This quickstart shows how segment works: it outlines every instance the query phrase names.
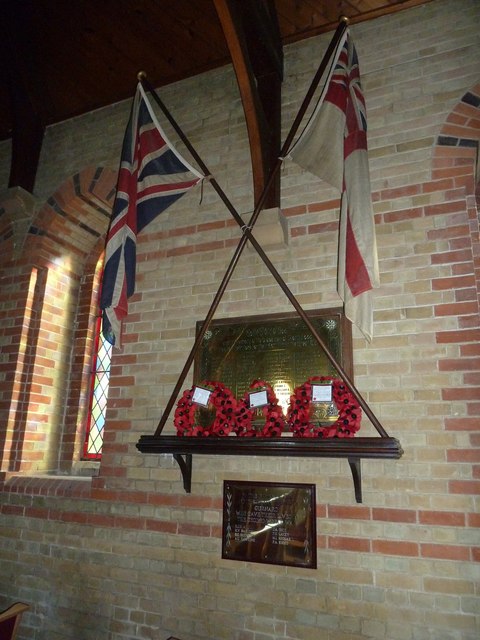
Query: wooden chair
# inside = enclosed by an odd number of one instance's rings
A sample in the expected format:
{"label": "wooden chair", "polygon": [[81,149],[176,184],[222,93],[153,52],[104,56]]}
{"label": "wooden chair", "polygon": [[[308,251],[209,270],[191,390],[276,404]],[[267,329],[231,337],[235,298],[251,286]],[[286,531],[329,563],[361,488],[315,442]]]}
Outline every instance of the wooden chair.
{"label": "wooden chair", "polygon": [[19,602],[12,605],[7,609],[0,613],[0,640],[12,640],[14,639],[19,626],[21,617],[24,612],[29,609],[29,605]]}

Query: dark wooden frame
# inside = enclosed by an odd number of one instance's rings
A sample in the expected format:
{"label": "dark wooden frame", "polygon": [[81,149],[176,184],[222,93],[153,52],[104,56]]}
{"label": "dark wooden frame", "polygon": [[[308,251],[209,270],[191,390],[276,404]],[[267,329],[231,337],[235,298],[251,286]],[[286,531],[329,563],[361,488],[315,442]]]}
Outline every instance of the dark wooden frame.
{"label": "dark wooden frame", "polygon": [[[353,360],[352,329],[350,321],[348,320],[340,307],[328,307],[330,308],[312,310],[308,312],[309,318],[313,321],[319,318],[326,317],[335,317],[339,324],[341,335],[341,351],[339,363],[352,380],[353,378]],[[261,324],[276,323],[280,321],[302,321],[296,312],[284,312],[282,313],[275,313],[222,319],[211,321],[209,326],[210,328],[245,324],[249,325],[256,324]],[[203,354],[201,344],[195,356],[193,377],[195,385],[200,385],[201,381],[199,371]],[[198,321],[196,327],[196,334],[199,334],[203,325],[203,321]],[[310,335],[309,329],[305,325],[305,334]],[[321,372],[312,372],[312,375],[321,375]]]}
{"label": "dark wooden frame", "polygon": [[[222,540],[222,558],[232,560],[292,566],[304,568],[317,569],[316,510],[316,493],[314,484],[260,482],[224,480]],[[266,506],[260,498],[261,492],[269,497]],[[242,539],[236,540],[235,528]]]}

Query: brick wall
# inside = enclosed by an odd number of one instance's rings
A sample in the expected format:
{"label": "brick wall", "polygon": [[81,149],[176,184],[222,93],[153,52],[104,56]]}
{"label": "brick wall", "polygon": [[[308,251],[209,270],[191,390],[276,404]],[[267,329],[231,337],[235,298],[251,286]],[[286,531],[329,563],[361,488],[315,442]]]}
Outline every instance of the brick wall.
{"label": "brick wall", "polygon": [[[441,0],[353,27],[369,115],[369,151],[382,285],[375,293],[375,339],[368,345],[354,328],[354,374],[356,384],[390,435],[399,438],[406,453],[399,461],[363,461],[363,504],[355,504],[347,460],[195,456],[191,495],[184,492],[178,467],[169,455],[141,455],[135,447],[140,435],[153,433],[193,342],[196,321],[204,318],[241,234],[210,188],[191,192],[142,232],[138,244],[137,291],[130,306],[123,347],[114,354],[104,454],[97,478],[66,476],[79,457],[85,413],[87,360],[85,353],[93,331],[88,316],[96,285],[94,274],[108,220],[128,102],[47,129],[34,197],[3,191],[0,206],[1,269],[0,306],[0,405],[3,478],[0,529],[0,604],[20,599],[33,605],[23,620],[19,638],[108,639],[184,637],[190,639],[285,640],[475,640],[479,630],[478,572],[479,412],[479,227],[475,192],[480,113],[478,34],[479,4],[473,0]],[[279,481],[316,483],[318,569],[312,570],[221,560],[222,480],[227,479]],[[268,249],[269,256],[306,310],[339,304],[335,290],[338,193],[288,161],[282,171],[282,209],[288,230],[288,245]],[[240,212],[252,211],[252,191],[246,130],[233,72],[229,66],[163,89],[162,96]],[[290,305],[256,254],[246,248],[220,304],[216,317],[235,317],[290,310]],[[286,132],[331,35],[326,35],[286,47],[283,119]],[[8,145],[0,146],[0,177],[7,175]],[[364,419],[363,436],[376,433]]]}

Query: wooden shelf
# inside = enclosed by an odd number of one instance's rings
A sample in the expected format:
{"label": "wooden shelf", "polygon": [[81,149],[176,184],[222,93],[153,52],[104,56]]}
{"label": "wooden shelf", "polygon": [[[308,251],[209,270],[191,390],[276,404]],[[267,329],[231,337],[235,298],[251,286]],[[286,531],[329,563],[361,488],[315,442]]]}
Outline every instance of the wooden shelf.
{"label": "wooden shelf", "polygon": [[192,455],[232,455],[328,458],[347,458],[352,472],[356,501],[362,503],[361,468],[361,459],[398,459],[404,454],[398,439],[387,437],[360,437],[340,439],[320,439],[287,437],[273,438],[209,437],[203,438],[154,435],[142,435],[137,444],[137,449],[143,453],[160,454],[172,454],[179,465],[182,473],[184,489],[187,493],[191,493]]}

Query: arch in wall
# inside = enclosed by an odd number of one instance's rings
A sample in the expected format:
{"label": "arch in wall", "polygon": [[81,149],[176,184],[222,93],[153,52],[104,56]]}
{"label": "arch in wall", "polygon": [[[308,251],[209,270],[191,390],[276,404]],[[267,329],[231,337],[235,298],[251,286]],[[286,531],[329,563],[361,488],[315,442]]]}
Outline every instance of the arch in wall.
{"label": "arch in wall", "polygon": [[11,386],[3,392],[3,403],[9,404],[3,443],[2,471],[33,471],[70,470],[74,458],[81,449],[81,421],[88,392],[85,374],[89,364],[87,356],[93,339],[92,304],[96,303],[95,269],[103,248],[115,191],[116,174],[110,169],[89,167],[71,177],[40,207],[34,206],[25,231],[20,254],[16,256],[14,250],[18,243],[11,242],[13,211],[5,225],[8,258],[13,288],[21,289],[14,311],[9,313],[6,322],[9,338],[9,370],[6,376]]}
{"label": "arch in wall", "polygon": [[[480,181],[479,169],[480,129],[480,83],[476,83],[470,90],[465,93],[449,114],[437,138],[433,156],[432,178],[435,180],[452,179],[452,189],[463,189],[467,204],[467,211],[469,226],[469,233],[474,258],[479,255],[479,243]],[[480,305],[480,286],[478,271],[474,269],[472,273],[476,274],[477,300]]]}
{"label": "arch in wall", "polygon": [[[454,289],[454,303],[437,306],[436,315],[456,316],[457,330],[437,331],[436,340],[438,344],[457,346],[457,357],[445,358],[438,363],[440,371],[453,371],[461,373],[463,388],[442,388],[443,401],[471,403],[467,408],[467,415],[463,417],[446,417],[445,430],[477,430],[477,419],[475,405],[478,381],[478,344],[480,336],[480,252],[479,229],[480,196],[478,167],[480,140],[480,82],[465,93],[449,114],[438,136],[433,155],[432,180],[445,181],[446,195],[452,200],[465,199],[465,210],[452,215],[448,223],[429,232],[431,239],[441,239],[448,244],[448,252],[431,257],[435,264],[449,264],[452,278],[457,277],[463,288]],[[464,285],[467,277],[469,286]],[[449,213],[449,207],[444,212]]]}

